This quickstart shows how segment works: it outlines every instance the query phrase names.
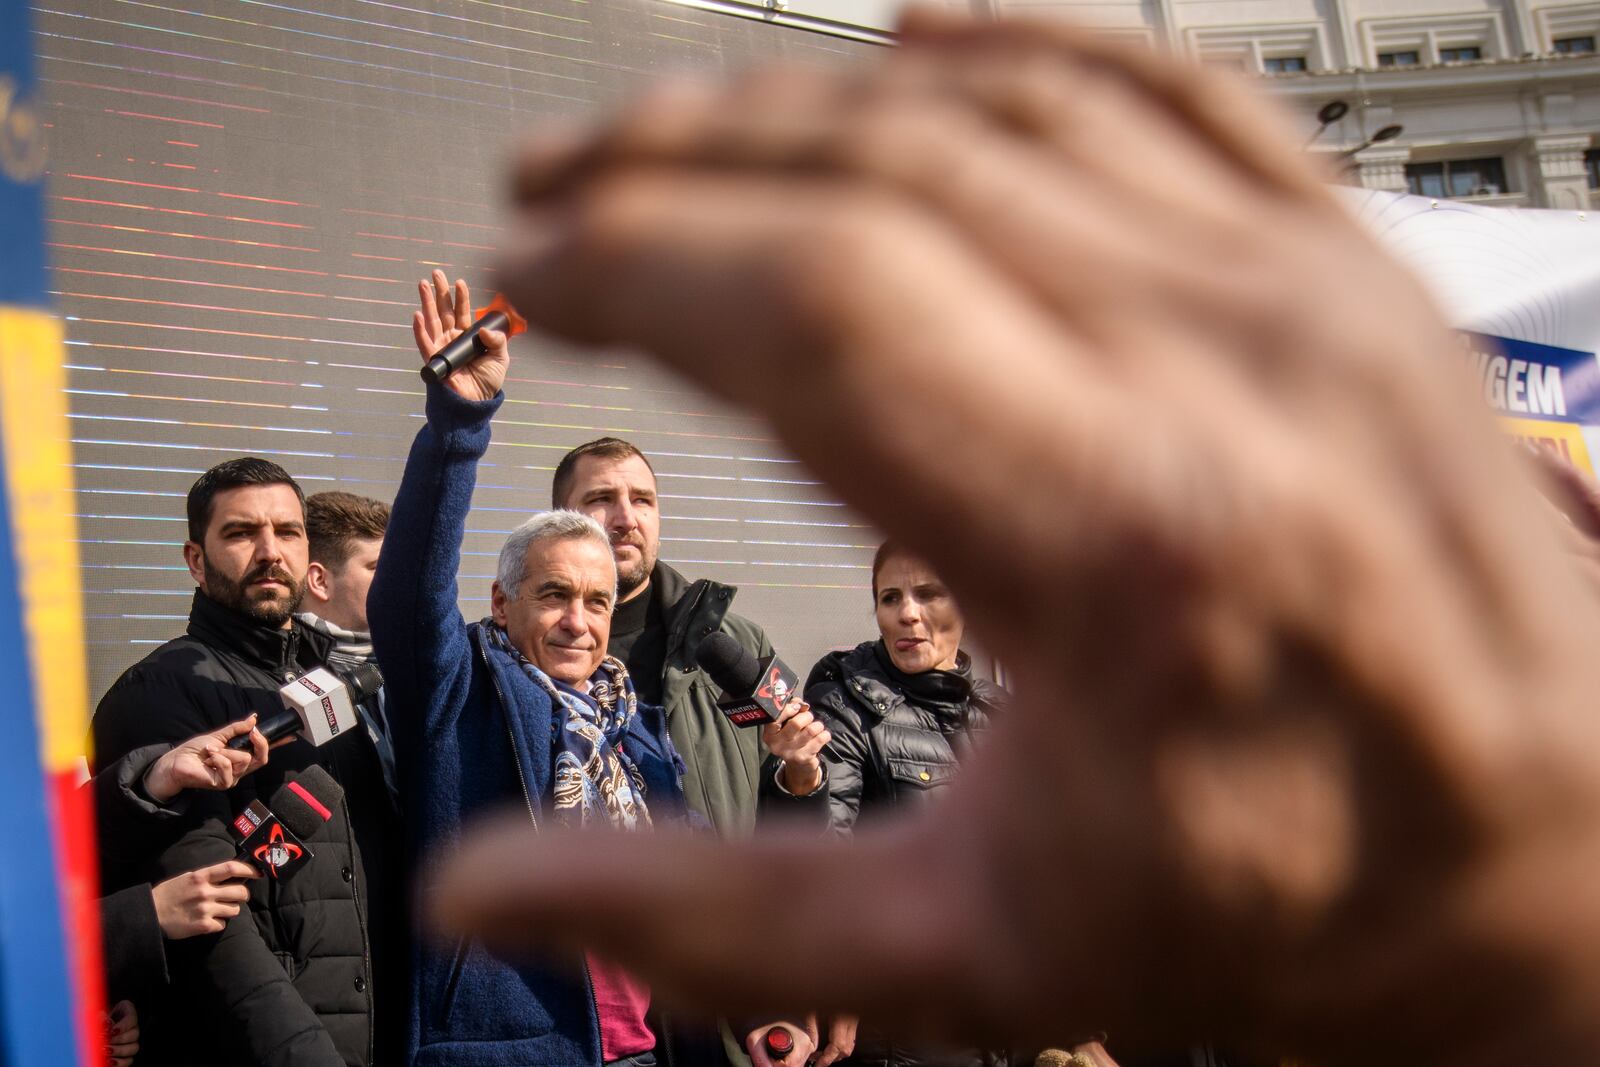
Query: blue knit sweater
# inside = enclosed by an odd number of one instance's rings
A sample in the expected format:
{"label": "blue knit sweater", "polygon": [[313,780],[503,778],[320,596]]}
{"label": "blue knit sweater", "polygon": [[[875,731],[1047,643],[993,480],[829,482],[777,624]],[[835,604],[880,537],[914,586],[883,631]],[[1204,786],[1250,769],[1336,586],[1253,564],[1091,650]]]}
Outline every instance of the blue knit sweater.
{"label": "blue knit sweater", "polygon": [[[465,825],[482,813],[514,806],[543,826],[551,773],[552,702],[507,655],[493,648],[460,616],[456,578],[478,462],[490,444],[490,419],[503,398],[475,404],[430,384],[426,404],[427,420],[412,447],[390,519],[368,604],[373,643],[385,677],[388,712],[402,785],[408,847],[414,865],[454,848]],[[472,941],[441,947],[418,936],[413,949],[407,1048],[412,1067],[496,1067],[530,1064],[600,1064],[601,1051],[593,995],[580,959],[538,967],[509,963]],[[662,709],[641,705],[623,745],[643,774],[652,815],[658,821],[681,814],[680,761],[670,743]]]}

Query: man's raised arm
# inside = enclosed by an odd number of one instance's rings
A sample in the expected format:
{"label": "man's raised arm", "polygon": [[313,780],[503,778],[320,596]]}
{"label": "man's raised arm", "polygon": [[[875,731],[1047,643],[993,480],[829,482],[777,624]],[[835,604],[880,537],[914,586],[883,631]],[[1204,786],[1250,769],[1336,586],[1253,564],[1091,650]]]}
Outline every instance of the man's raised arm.
{"label": "man's raised arm", "polygon": [[[404,752],[423,742],[442,723],[429,722],[460,702],[434,699],[435,695],[466,680],[467,634],[459,612],[456,576],[478,462],[490,443],[490,419],[501,403],[500,390],[508,363],[505,334],[485,329],[480,335],[489,351],[439,385],[427,386],[426,421],[411,447],[369,596],[369,615],[374,646],[385,676],[395,740]],[[420,283],[421,309],[413,315],[413,332],[423,361],[471,325],[472,312],[467,284],[459,279],[452,291],[442,271],[435,271],[431,280]]]}

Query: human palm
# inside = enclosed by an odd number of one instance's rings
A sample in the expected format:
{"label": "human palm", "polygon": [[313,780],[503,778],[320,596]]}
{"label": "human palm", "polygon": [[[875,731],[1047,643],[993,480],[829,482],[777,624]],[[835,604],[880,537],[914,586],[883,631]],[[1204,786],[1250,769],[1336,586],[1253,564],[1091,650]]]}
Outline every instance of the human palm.
{"label": "human palm", "polygon": [[[419,353],[424,363],[446,345],[466,332],[472,325],[474,318],[469,289],[464,279],[458,279],[453,288],[442,270],[434,270],[430,279],[419,282],[419,310],[413,314],[413,332]],[[445,385],[467,400],[480,401],[491,399],[500,392],[509,366],[507,337],[504,331],[485,329],[478,334],[485,347],[485,353],[445,378]]]}

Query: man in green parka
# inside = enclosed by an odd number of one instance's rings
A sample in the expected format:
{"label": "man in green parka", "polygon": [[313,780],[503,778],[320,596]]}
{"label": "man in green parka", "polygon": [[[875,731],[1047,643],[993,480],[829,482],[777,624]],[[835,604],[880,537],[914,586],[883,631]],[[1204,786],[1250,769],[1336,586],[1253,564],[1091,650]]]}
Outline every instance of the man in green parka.
{"label": "man in green parka", "polygon": [[553,507],[574,509],[595,518],[610,535],[618,571],[618,599],[611,627],[610,653],[626,663],[640,700],[665,707],[671,738],[687,765],[684,786],[688,807],[706,818],[719,837],[742,837],[753,829],[760,766],[764,757],[758,730],[735,728],[717,708],[718,689],[696,667],[695,652],[704,637],[720,628],[756,656],[771,655],[772,647],[761,627],[729,610],[737,589],[705,578],[692,581],[659,560],[660,518],[655,473],[645,454],[629,442],[607,436],[568,451],[556,469],[552,489]]}

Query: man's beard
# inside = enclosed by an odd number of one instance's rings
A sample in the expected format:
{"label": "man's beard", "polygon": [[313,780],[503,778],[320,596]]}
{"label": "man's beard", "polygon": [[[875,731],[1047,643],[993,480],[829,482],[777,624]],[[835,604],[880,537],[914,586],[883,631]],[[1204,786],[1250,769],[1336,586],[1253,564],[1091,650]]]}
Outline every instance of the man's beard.
{"label": "man's beard", "polygon": [[[236,582],[213,567],[209,560],[203,557],[207,596],[222,606],[269,626],[280,627],[295,614],[304,596],[304,582],[297,582],[286,570],[270,562],[258,566]],[[251,583],[268,577],[281,582],[288,588],[288,595],[266,598],[252,597],[249,588]]]}
{"label": "man's beard", "polygon": [[635,570],[625,573],[619,565],[617,572],[617,598],[619,603],[627,599],[648,581],[657,561],[656,556],[651,554],[645,546],[636,542],[629,541],[624,543],[631,544],[640,551],[640,559]]}

